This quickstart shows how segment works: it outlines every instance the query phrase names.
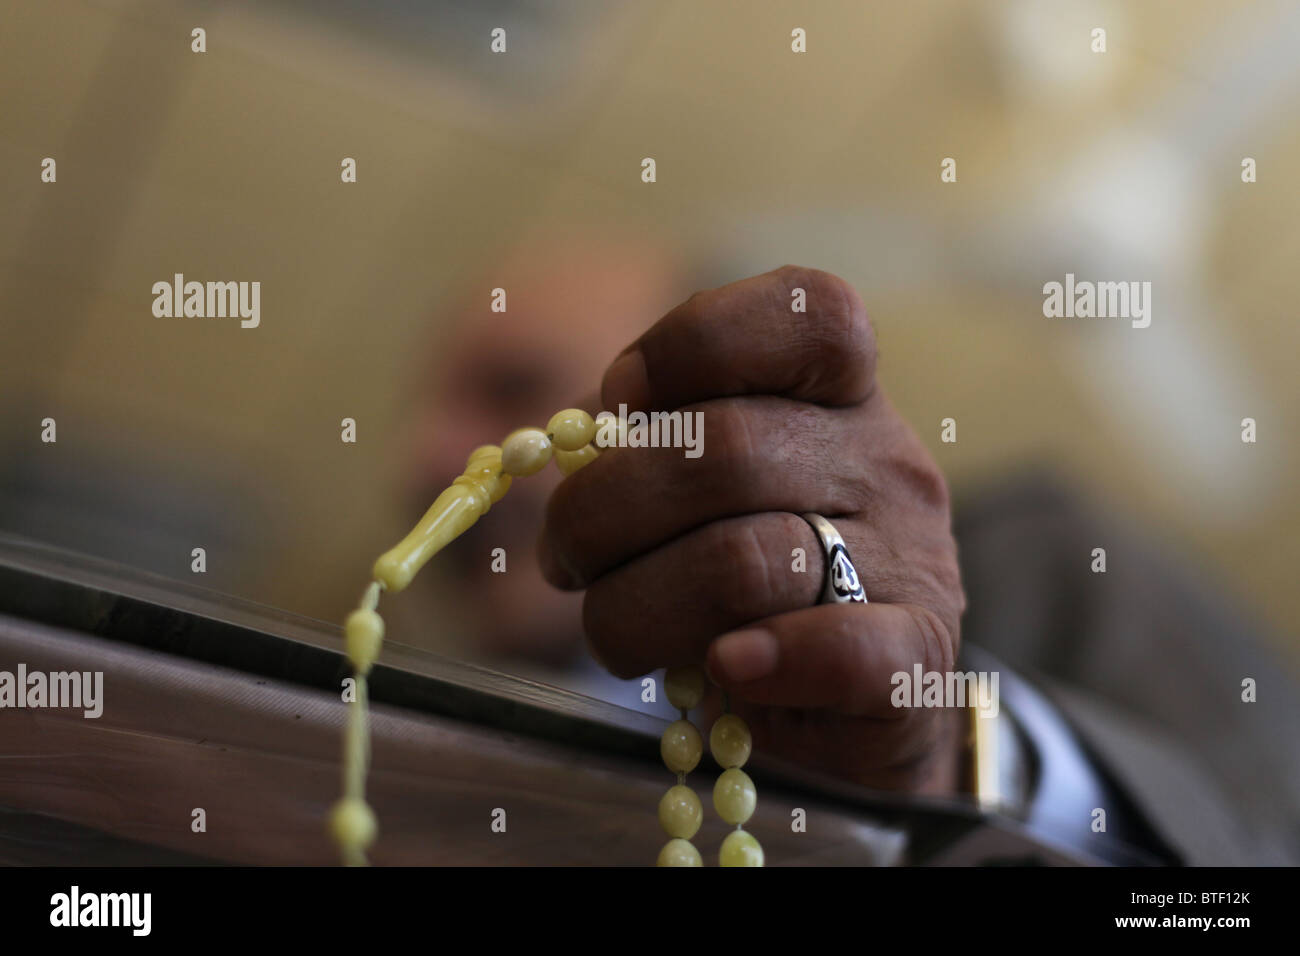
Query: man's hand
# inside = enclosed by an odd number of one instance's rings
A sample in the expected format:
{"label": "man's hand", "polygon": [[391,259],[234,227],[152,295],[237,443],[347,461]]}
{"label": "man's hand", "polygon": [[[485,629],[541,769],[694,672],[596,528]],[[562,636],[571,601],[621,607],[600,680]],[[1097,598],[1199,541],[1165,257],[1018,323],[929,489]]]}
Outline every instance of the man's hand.
{"label": "man's hand", "polygon": [[[923,446],[889,402],[877,381],[875,336],[855,290],[828,273],[790,266],[694,296],[661,319],[609,366],[601,394],[606,409],[702,411],[704,426],[703,456],[688,460],[680,448],[612,449],[562,483],[551,498],[540,547],[543,570],[551,583],[566,589],[586,588],[583,622],[595,656],[618,677],[706,660],[710,675],[750,725],[758,748],[870,786],[926,790],[950,787],[958,724],[952,711],[891,706],[891,675],[920,663],[925,672],[953,669],[965,601],[959,577],[945,480]],[[826,559],[818,538],[799,514],[812,511],[829,518],[844,538],[870,603],[819,605]],[[807,312],[792,312],[792,291],[805,289]],[[795,547],[806,553],[806,571],[793,571]]]}

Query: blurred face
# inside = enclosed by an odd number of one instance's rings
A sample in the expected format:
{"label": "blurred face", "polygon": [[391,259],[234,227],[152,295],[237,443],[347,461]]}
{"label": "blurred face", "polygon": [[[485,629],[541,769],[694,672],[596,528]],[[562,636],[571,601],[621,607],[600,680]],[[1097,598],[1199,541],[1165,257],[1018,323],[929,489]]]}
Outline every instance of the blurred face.
{"label": "blurred face", "polygon": [[[544,427],[554,411],[575,406],[597,414],[601,374],[615,355],[685,294],[664,254],[643,247],[591,245],[539,250],[504,266],[483,288],[470,293],[474,305],[457,317],[434,359],[432,381],[419,411],[412,474],[417,507],[423,509],[463,470],[468,452],[482,444],[499,444],[508,432],[526,425]],[[569,662],[582,648],[581,595],[557,591],[543,581],[534,551],[548,495],[563,477],[553,465],[534,476],[515,480],[506,496],[447,552],[445,568],[461,580],[479,630],[479,648],[491,655],[518,656],[553,663]],[[491,289],[506,289],[506,313],[490,312]],[[506,572],[492,572],[492,551],[505,549]]]}

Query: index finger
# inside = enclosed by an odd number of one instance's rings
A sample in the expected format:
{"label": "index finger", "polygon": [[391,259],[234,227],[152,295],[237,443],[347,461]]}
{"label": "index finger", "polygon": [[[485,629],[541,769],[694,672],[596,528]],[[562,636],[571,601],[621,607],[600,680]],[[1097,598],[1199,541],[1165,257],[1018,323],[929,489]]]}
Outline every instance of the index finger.
{"label": "index finger", "polygon": [[633,411],[673,410],[690,403],[742,394],[774,394],[821,405],[855,405],[869,397],[875,384],[876,339],[858,294],[843,279],[819,270],[785,266],[773,271],[694,295],[658,321],[611,364],[602,384],[602,398],[606,409],[625,404]]}

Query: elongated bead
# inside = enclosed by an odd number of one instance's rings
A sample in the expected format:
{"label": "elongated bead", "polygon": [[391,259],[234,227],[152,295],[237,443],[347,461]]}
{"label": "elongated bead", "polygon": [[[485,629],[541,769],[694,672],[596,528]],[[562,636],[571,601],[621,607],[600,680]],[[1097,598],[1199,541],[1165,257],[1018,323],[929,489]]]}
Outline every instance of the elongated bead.
{"label": "elongated bead", "polygon": [[397,592],[403,590],[429,559],[467,529],[507,492],[512,477],[500,473],[496,446],[482,446],[471,454],[465,473],[454,480],[451,486],[441,493],[416,526],[394,547],[380,556],[373,566],[373,577],[382,583],[388,591]]}
{"label": "elongated bead", "polygon": [[703,867],[702,858],[697,849],[687,839],[671,839],[660,851],[657,861],[657,867]]}
{"label": "elongated bead", "polygon": [[710,750],[718,764],[725,769],[741,767],[745,764],[751,752],[752,744],[752,736],[745,722],[735,714],[723,714],[714,723],[710,731]]}
{"label": "elongated bead", "polygon": [[351,613],[345,623],[346,650],[350,661],[355,671],[361,674],[367,674],[379,656],[383,641],[384,627],[382,618],[373,610],[360,609]]}
{"label": "elongated bead", "polygon": [[674,772],[688,773],[698,765],[703,752],[703,742],[699,732],[688,720],[682,719],[674,722],[666,729],[661,739],[661,756],[666,766]]}
{"label": "elongated bead", "polygon": [[407,586],[415,575],[432,556],[465,531],[491,506],[490,497],[477,482],[462,476],[455,484],[441,493],[414,529],[397,545],[381,556],[373,567],[373,576],[382,582],[388,591],[399,592]]}
{"label": "elongated bead", "polygon": [[707,679],[702,668],[696,664],[666,669],[664,680],[665,691],[671,705],[680,710],[689,711],[698,706],[703,698],[705,692]]}
{"label": "elongated bead", "polygon": [[692,789],[684,785],[678,785],[669,789],[660,800],[658,812],[660,823],[664,830],[669,836],[688,840],[694,836],[701,826],[703,818],[703,808],[699,797]]}
{"label": "elongated bead", "polygon": [[764,854],[760,844],[752,835],[743,830],[734,830],[723,840],[720,852],[720,865],[726,867],[762,867],[764,863]]}
{"label": "elongated bead", "polygon": [[740,769],[733,768],[724,771],[717,779],[713,793],[714,806],[720,818],[729,824],[737,825],[747,823],[756,808],[756,788],[750,777]]}

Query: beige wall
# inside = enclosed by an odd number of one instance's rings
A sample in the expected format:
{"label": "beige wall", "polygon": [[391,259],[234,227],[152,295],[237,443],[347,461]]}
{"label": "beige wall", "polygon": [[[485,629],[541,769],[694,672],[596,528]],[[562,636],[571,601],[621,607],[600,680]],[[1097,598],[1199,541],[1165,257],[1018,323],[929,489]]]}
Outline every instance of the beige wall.
{"label": "beige wall", "polygon": [[[404,529],[392,489],[412,345],[429,341],[448,304],[520,235],[558,233],[579,223],[648,233],[690,256],[724,261],[736,277],[792,261],[839,271],[859,288],[880,329],[886,381],[961,493],[1027,460],[1047,460],[1119,512],[1141,516],[1217,575],[1293,642],[1299,605],[1300,497],[1296,495],[1300,260],[1300,82],[1283,74],[1260,115],[1218,142],[1226,100],[1248,110],[1232,80],[1234,64],[1287,73],[1267,56],[1268,26],[1286,10],[1272,4],[778,3],[528,4],[502,12],[512,53],[491,58],[483,25],[458,8],[440,31],[392,30],[312,15],[313,5],[46,2],[9,5],[0,34],[0,434],[13,488],[51,482],[93,514],[63,524],[32,511],[15,520],[59,540],[188,577],[188,550],[128,545],[102,511],[125,499],[123,524],[168,541],[210,540],[211,585],[300,612],[336,619],[352,603],[372,557]],[[1152,329],[1043,318],[1041,284],[1096,261],[1104,279],[1158,278]],[[262,327],[152,317],[150,286],[179,270],[194,278],[262,281]],[[1119,229],[1147,257],[1130,269],[1104,237]],[[1076,204],[1080,181],[1095,189],[1096,235]],[[49,414],[60,422],[57,449],[39,444],[38,421]],[[1259,183],[1242,185],[1236,165],[1246,154],[1259,160]],[[1181,114],[1205,118],[1190,140],[1172,135]],[[359,446],[337,440],[342,416],[359,420]],[[1088,53],[1088,30],[1108,27],[1109,52]],[[1238,422],[1258,417],[1260,443],[1241,445]],[[938,183],[941,157],[958,158],[958,184]],[[959,444],[940,445],[938,422],[958,418]],[[358,158],[360,182],[339,183],[341,157]],[[809,54],[789,53],[791,27],[808,29]],[[656,156],[660,182],[640,184],[639,160]],[[190,53],[189,29],[207,28],[209,53]],[[57,158],[58,184],[39,183],[39,161]],[[1161,153],[1132,138],[1155,129]]]}

